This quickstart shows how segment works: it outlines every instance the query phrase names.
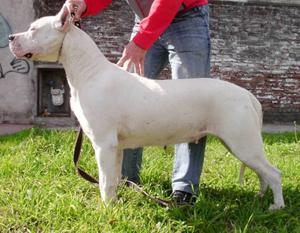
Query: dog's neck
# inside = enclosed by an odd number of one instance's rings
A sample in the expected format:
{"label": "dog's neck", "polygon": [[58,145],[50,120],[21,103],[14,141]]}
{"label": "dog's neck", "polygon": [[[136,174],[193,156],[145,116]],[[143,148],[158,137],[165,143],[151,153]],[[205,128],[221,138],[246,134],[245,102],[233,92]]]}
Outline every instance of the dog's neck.
{"label": "dog's neck", "polygon": [[[104,71],[105,64],[109,63],[109,62],[100,51],[94,41],[84,32],[73,25],[72,24],[64,39],[62,48],[61,52],[60,61],[65,69],[68,81],[73,87],[78,87],[88,79],[94,75],[92,72],[96,70],[101,70]],[[94,68],[99,65],[99,69]],[[96,74],[100,76],[102,74]]]}

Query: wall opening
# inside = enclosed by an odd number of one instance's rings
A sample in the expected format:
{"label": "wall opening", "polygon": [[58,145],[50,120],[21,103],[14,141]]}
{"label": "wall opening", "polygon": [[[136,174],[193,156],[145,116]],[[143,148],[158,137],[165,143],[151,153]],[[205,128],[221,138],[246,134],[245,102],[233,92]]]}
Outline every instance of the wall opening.
{"label": "wall opening", "polygon": [[57,68],[38,68],[37,73],[38,71],[38,85],[37,92],[38,90],[37,107],[37,113],[38,117],[70,117],[71,113],[69,100],[70,96],[70,89],[67,82],[66,75],[63,69]]}

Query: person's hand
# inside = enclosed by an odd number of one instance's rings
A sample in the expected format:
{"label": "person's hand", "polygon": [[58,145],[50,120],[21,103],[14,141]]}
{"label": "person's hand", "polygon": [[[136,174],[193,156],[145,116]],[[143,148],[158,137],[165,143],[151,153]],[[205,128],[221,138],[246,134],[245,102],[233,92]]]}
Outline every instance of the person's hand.
{"label": "person's hand", "polygon": [[130,71],[133,65],[135,69],[135,72],[139,75],[144,76],[144,62],[146,51],[138,46],[132,41],[128,44],[126,45],[121,58],[118,62],[117,65],[119,65],[121,67],[125,68],[125,70]]}
{"label": "person's hand", "polygon": [[65,4],[64,4],[67,8],[70,14],[74,13],[73,20],[74,21],[79,21],[81,19],[81,15],[85,12],[87,7],[85,1],[83,0],[66,0]]}

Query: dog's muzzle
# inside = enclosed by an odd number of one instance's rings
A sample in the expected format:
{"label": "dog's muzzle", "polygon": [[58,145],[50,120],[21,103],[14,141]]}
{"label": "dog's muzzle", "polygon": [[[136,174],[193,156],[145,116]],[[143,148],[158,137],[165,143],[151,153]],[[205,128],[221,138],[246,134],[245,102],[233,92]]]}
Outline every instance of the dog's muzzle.
{"label": "dog's muzzle", "polygon": [[[8,36],[8,38],[9,42],[13,42],[15,39],[15,35],[12,34]],[[27,53],[23,56],[29,59],[34,55],[31,53]]]}

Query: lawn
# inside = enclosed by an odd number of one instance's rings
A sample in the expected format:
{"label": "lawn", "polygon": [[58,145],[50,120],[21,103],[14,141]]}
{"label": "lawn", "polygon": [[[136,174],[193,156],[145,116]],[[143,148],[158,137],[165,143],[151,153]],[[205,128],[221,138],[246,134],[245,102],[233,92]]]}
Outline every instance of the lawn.
{"label": "lawn", "polygon": [[[272,212],[267,210],[272,200],[272,193],[268,191],[264,199],[259,199],[256,195],[259,188],[257,176],[251,171],[246,170],[244,187],[238,184],[238,177],[240,164],[223,146],[216,138],[209,137],[204,167],[201,179],[200,194],[194,206],[185,208],[163,208],[150,201],[145,197],[129,188],[122,186],[118,189],[119,201],[113,206],[107,209],[100,200],[98,188],[92,185],[76,175],[72,161],[72,150],[76,134],[72,131],[62,131],[33,129],[21,132],[12,136],[0,137],[0,232],[89,232],[210,232],[284,232],[293,233],[300,232],[300,133],[272,134],[264,134],[265,150],[269,160],[282,171],[283,179],[283,188],[286,206],[283,210]],[[173,157],[173,147],[169,146],[166,150],[160,147],[145,147],[143,167],[141,176],[144,189],[153,195],[168,198],[171,191],[171,176]],[[97,170],[92,147],[86,139],[83,146],[83,156],[81,164],[86,170],[96,176]]]}

